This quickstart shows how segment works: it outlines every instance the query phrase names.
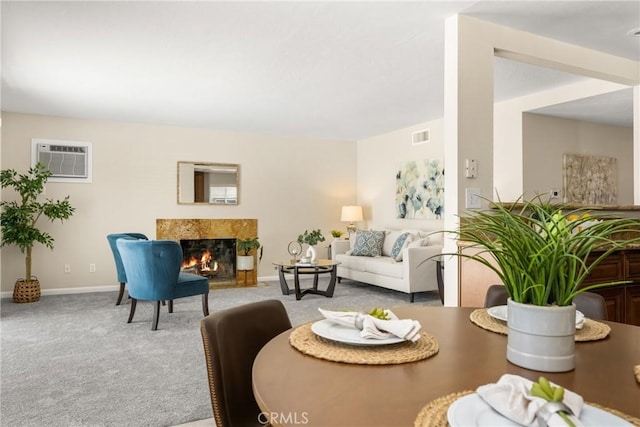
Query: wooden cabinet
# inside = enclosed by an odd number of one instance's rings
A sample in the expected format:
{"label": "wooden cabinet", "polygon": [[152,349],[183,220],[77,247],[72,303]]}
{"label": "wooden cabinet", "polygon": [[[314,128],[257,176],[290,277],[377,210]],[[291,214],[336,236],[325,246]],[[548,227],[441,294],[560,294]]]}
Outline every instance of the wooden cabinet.
{"label": "wooden cabinet", "polygon": [[[596,289],[592,291],[603,296],[607,306],[608,320],[640,326],[640,249],[626,249],[612,253],[598,265],[584,282],[584,287],[591,284],[624,281],[630,281],[630,283],[623,284]],[[484,305],[484,296],[489,285],[501,283],[496,274],[480,263],[459,257],[458,263],[459,273],[459,302],[462,307],[478,307]],[[591,256],[591,260],[596,258],[597,254]]]}
{"label": "wooden cabinet", "polygon": [[[597,266],[585,281],[584,285],[617,281],[630,281],[630,283],[596,289],[592,291],[603,296],[607,305],[608,320],[640,326],[640,250],[629,249],[616,252],[610,255]],[[592,259],[597,256],[593,254]]]}

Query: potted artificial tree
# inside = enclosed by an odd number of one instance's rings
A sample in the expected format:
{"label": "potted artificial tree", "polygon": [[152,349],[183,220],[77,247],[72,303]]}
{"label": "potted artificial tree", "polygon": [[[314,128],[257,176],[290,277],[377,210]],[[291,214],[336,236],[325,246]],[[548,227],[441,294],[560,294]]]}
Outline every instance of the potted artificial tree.
{"label": "potted artificial tree", "polygon": [[325,238],[321,233],[320,229],[310,231],[305,230],[303,234],[299,235],[297,241],[301,244],[307,244],[308,246],[305,256],[302,260],[302,262],[306,262],[315,263],[317,259],[317,254],[314,246],[320,242],[324,242]]}
{"label": "potted artificial tree", "polygon": [[[507,313],[509,333],[507,359],[517,365],[530,369],[555,372],[572,370],[575,366],[574,354],[575,312],[574,297],[581,292],[619,283],[604,283],[582,286],[585,280],[597,265],[613,252],[639,240],[640,223],[637,219],[621,218],[592,214],[586,209],[573,209],[563,206],[549,205],[538,196],[530,201],[519,200],[512,204],[495,203],[489,211],[474,211],[462,219],[459,230],[453,232],[460,241],[466,243],[464,247],[477,250],[465,254],[464,249],[454,254],[480,262],[495,272],[501,279],[509,296]],[[552,320],[542,320],[548,315]],[[546,333],[553,336],[547,340]],[[549,331],[552,327],[558,330]]]}
{"label": "potted artificial tree", "polygon": [[25,174],[18,174],[15,170],[9,169],[0,171],[0,183],[2,188],[13,188],[20,196],[20,201],[4,201],[0,202],[1,211],[0,216],[2,239],[0,246],[9,245],[16,245],[25,254],[25,277],[17,280],[14,287],[13,298],[15,303],[25,303],[38,301],[40,297],[40,284],[37,278],[32,275],[32,249],[35,243],[40,243],[53,250],[54,239],[49,233],[39,230],[35,225],[42,215],[53,221],[57,219],[62,221],[71,217],[75,209],[71,206],[68,195],[64,200],[55,201],[47,199],[41,202],[38,198],[44,190],[44,185],[52,173],[43,164],[38,163]]}
{"label": "potted artificial tree", "polygon": [[249,271],[254,269],[254,256],[255,255],[251,254],[252,250],[258,251],[260,248],[260,254],[259,259],[262,260],[262,248],[257,236],[252,238],[238,239],[238,252],[242,254],[237,256],[237,270],[244,271]]}

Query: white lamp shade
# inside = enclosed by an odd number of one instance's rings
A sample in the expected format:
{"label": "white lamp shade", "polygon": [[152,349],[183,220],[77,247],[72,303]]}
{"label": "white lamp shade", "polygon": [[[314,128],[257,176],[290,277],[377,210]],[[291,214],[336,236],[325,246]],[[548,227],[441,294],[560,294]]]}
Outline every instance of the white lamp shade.
{"label": "white lamp shade", "polygon": [[343,206],[341,213],[341,221],[348,222],[354,222],[363,220],[363,212],[361,206]]}

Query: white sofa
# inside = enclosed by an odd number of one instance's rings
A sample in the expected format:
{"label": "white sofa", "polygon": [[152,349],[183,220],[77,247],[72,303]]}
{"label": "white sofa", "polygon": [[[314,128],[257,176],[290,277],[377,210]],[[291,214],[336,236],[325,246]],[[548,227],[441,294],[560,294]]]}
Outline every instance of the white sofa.
{"label": "white sofa", "polygon": [[[438,290],[436,268],[437,255],[443,252],[441,237],[414,230],[386,230],[383,244],[380,256],[358,256],[350,254],[354,248],[355,237],[353,233],[349,240],[333,240],[331,247],[332,260],[340,263],[337,268],[338,280],[345,278],[403,292],[410,295],[410,302],[414,301],[415,293]],[[402,250],[401,260],[397,261],[390,255],[397,237],[406,232],[410,233]],[[423,260],[430,260],[422,264]]]}

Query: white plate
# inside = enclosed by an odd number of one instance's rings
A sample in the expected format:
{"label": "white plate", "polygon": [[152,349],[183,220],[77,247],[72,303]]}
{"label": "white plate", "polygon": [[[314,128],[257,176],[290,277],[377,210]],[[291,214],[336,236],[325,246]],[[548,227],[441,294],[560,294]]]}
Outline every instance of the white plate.
{"label": "white plate", "polygon": [[[498,306],[494,306],[487,309],[487,313],[494,318],[502,321],[507,322],[508,314],[508,305],[500,305]],[[576,310],[576,328],[581,329],[584,323],[584,316],[582,312]]]}
{"label": "white plate", "polygon": [[[513,426],[521,425],[501,415],[487,404],[477,393],[474,393],[463,397],[453,402],[448,410],[447,416],[449,424],[453,427],[466,426],[492,427]],[[624,420],[608,412],[589,405],[584,405],[580,420],[585,427],[593,426],[596,427],[606,426],[610,427],[621,426],[632,426]]]}
{"label": "white plate", "polygon": [[327,319],[323,319],[315,322],[312,324],[311,328],[314,333],[319,336],[330,340],[353,345],[365,345],[369,346],[374,345],[384,345],[393,344],[405,341],[403,338],[395,337],[384,339],[367,339],[360,336],[360,330],[350,327],[339,325]]}

